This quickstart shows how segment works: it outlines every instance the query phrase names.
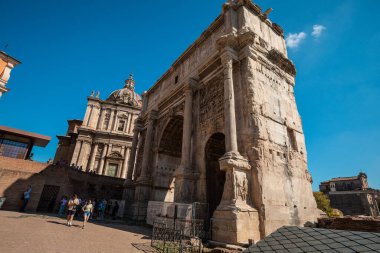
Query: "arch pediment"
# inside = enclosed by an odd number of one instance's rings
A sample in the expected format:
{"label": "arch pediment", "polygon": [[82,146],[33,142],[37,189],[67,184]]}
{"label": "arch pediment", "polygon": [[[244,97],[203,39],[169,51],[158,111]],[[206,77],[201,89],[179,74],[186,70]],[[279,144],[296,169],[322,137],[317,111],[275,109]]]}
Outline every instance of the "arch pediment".
{"label": "arch pediment", "polygon": [[123,156],[118,152],[113,152],[107,156],[109,157],[107,158],[118,159],[123,159]]}

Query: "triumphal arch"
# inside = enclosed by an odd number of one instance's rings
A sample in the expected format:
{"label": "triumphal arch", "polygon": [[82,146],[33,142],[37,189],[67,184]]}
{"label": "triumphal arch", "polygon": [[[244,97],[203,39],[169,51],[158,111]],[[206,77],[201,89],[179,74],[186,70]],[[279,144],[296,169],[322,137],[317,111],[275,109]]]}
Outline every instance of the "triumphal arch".
{"label": "triumphal arch", "polygon": [[167,72],[144,94],[142,111],[135,123],[134,135],[126,184],[125,197],[128,204],[127,215],[135,219],[146,219],[148,201],[184,203],[200,202],[209,204],[209,214],[212,221],[212,240],[236,244],[247,243],[249,239],[258,240],[283,225],[303,225],[308,221],[315,221],[317,210],[311,187],[312,180],[307,168],[307,158],[303,130],[294,95],[296,68],[288,58],[283,31],[280,26],[270,21],[266,13],[249,0],[227,1],[223,6],[222,13],[192,45],[178,58]]}

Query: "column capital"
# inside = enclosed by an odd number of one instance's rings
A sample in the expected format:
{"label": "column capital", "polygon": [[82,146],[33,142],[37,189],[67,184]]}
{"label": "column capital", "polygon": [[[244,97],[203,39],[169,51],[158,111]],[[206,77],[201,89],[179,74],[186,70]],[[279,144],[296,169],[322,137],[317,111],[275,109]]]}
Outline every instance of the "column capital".
{"label": "column capital", "polygon": [[221,50],[220,51],[221,55],[220,56],[222,63],[223,64],[229,64],[233,62],[234,60],[237,61],[238,59],[238,55],[236,51],[232,48],[227,46]]}
{"label": "column capital", "polygon": [[148,116],[149,121],[156,121],[154,120],[158,119],[158,111],[156,110],[152,110],[149,114],[149,118]]}
{"label": "column capital", "polygon": [[217,49],[221,52],[225,50],[226,48],[230,48],[232,49],[237,47],[238,45],[238,41],[236,32],[232,32],[227,34],[226,34],[219,37],[216,41],[216,45]]}
{"label": "column capital", "polygon": [[189,78],[187,82],[184,85],[184,91],[186,92],[190,91],[192,92],[196,91],[199,87],[199,82],[197,78],[191,78],[193,77]]}

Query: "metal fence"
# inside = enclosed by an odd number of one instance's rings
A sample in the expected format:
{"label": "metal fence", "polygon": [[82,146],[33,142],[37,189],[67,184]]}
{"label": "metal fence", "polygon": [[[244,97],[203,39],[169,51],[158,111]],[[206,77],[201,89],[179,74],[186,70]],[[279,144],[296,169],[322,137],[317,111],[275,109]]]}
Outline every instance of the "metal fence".
{"label": "metal fence", "polygon": [[153,227],[153,233],[151,242],[151,246],[161,252],[166,253],[202,253],[202,242],[200,238],[192,235],[195,231],[187,228],[192,226],[183,225],[180,221],[178,227],[175,222],[172,226],[164,222],[154,222]]}

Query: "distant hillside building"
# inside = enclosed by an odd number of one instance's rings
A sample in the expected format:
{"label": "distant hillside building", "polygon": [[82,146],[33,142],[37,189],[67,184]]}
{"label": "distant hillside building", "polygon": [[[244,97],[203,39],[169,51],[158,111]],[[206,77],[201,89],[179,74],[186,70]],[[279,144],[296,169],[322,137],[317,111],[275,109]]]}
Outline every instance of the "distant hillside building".
{"label": "distant hillside building", "polygon": [[142,104],[142,98],[134,91],[135,83],[132,74],[125,84],[123,88],[115,91],[105,100],[99,99],[99,92],[95,97],[94,91],[88,99],[87,109],[83,120],[69,120],[68,130],[65,136],[57,136],[59,142],[54,161],[56,163],[67,164],[78,167],[85,171],[113,177],[126,178],[128,167],[128,162],[130,151],[132,145],[134,121],[139,115]]}
{"label": "distant hillside building", "polygon": [[0,50],[0,98],[5,93],[9,91],[9,90],[6,86],[10,77],[10,74],[13,68],[17,65],[21,63],[21,62],[10,56],[4,52]]}
{"label": "distant hillside building", "polygon": [[344,177],[334,178],[330,180],[322,182],[319,187],[321,192],[328,194],[331,202],[331,206],[342,211],[346,215],[359,215],[378,216],[380,215],[378,206],[377,205],[375,197],[374,192],[369,189],[367,178],[366,174],[361,172],[358,176],[350,177]]}

